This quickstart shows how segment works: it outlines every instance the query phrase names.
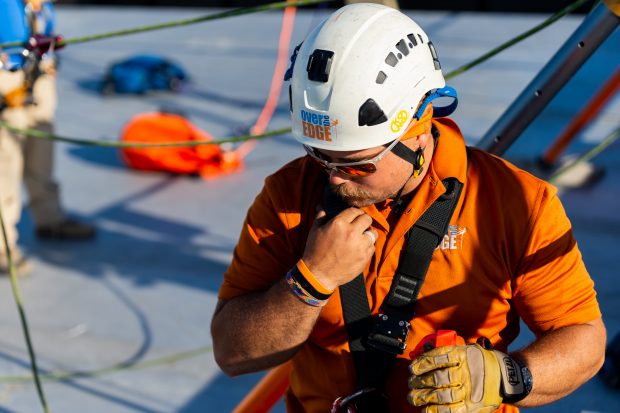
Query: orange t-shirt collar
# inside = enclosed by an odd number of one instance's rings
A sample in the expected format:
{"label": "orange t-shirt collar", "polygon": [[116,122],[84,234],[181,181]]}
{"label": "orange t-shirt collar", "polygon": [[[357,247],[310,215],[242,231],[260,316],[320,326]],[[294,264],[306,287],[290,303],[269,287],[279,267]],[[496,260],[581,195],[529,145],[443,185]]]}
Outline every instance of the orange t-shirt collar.
{"label": "orange t-shirt collar", "polygon": [[402,136],[400,140],[403,141],[420,135],[424,133],[429,133],[431,129],[431,125],[433,113],[432,103],[428,105],[423,114],[419,120],[413,119],[412,120],[409,125],[408,128]]}

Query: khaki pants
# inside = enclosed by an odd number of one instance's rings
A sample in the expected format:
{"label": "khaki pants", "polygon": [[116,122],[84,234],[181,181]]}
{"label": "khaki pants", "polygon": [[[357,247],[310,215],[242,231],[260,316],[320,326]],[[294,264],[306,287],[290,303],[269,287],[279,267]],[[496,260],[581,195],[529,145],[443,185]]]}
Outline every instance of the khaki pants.
{"label": "khaki pants", "polygon": [[[11,249],[15,247],[18,237],[16,226],[21,216],[21,186],[23,180],[27,187],[29,198],[29,206],[35,226],[45,225],[61,221],[64,217],[59,200],[59,188],[53,177],[53,142],[45,140],[20,136],[0,127],[0,206],[5,223]],[[0,114],[0,118],[18,128],[35,128],[49,133],[53,132],[53,120],[57,98],[54,74],[42,74],[36,81],[33,92],[35,104],[20,108],[7,108]],[[23,72],[12,73],[0,71],[0,93],[4,94],[17,87],[23,82]]]}

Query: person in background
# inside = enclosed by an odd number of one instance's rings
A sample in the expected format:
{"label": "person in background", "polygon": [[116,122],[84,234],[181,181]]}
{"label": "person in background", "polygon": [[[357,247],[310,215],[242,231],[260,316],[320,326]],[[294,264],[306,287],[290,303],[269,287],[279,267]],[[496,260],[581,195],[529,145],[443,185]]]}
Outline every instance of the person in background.
{"label": "person in background", "polygon": [[[28,49],[20,45],[0,51],[0,119],[19,129],[31,128],[47,133],[52,133],[57,100],[56,81],[56,57],[54,51],[54,9],[51,2],[36,0],[0,0],[0,43],[24,43],[33,38],[42,43],[52,41],[45,49]],[[96,230],[93,226],[68,217],[61,205],[58,184],[53,178],[54,146],[52,141],[23,136],[0,127],[0,205],[6,226],[8,239],[18,274],[27,274],[30,270],[29,260],[17,246],[18,233],[16,227],[21,215],[21,186],[23,180],[28,192],[28,207],[33,220],[37,237],[43,239],[84,240],[94,238]],[[7,274],[7,258],[3,247],[0,252],[0,274]]]}
{"label": "person in background", "polygon": [[[591,378],[603,364],[606,336],[595,291],[555,188],[505,161],[476,148],[467,147],[457,124],[447,117],[456,107],[456,90],[446,86],[438,55],[427,35],[414,21],[399,11],[377,4],[354,4],[339,9],[317,27],[294,52],[288,74],[293,137],[303,145],[308,155],[292,161],[269,177],[248,212],[231,263],[225,274],[211,326],[215,359],[224,372],[233,376],[270,368],[291,360],[292,370],[286,395],[287,410],[294,413],[355,412],[423,412],[427,413],[516,412],[519,407],[540,406],[562,398]],[[521,319],[537,338],[522,349],[508,349],[519,333]]]}

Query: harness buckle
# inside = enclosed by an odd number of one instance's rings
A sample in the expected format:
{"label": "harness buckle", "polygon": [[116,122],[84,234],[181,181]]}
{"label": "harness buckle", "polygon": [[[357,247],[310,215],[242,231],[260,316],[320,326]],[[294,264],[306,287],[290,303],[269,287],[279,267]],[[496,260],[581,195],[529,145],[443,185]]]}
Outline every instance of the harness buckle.
{"label": "harness buckle", "polygon": [[369,335],[367,341],[368,345],[378,350],[392,354],[399,355],[403,353],[407,346],[406,341],[408,334],[410,325],[409,321],[397,320],[397,317],[379,313],[375,322],[373,330]]}

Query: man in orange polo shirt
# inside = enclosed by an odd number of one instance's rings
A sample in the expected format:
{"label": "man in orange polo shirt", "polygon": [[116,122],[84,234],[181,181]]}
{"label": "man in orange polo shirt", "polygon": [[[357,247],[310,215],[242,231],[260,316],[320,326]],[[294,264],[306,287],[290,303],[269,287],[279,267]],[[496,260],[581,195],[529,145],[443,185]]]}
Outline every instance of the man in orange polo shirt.
{"label": "man in orange polo shirt", "polygon": [[[429,103],[436,97],[456,98],[455,91],[445,85],[436,51],[423,30],[404,14],[380,5],[359,4],[343,7],[318,26],[296,50],[289,71],[293,134],[305,147],[309,155],[292,161],[270,176],[249,210],[231,264],[226,272],[212,324],[215,358],[226,374],[235,375],[271,368],[291,359],[293,367],[286,397],[287,411],[318,413],[336,411],[383,412],[410,412],[517,411],[517,406],[535,406],[552,402],[572,392],[596,373],[604,358],[605,332],[592,281],[585,268],[563,208],[553,187],[493,155],[466,146],[459,128],[446,116],[456,105],[440,108]],[[355,327],[342,309],[351,299],[344,289],[362,272],[368,310],[377,329],[397,272],[411,255],[406,246],[409,228],[420,225],[425,212],[444,199],[455,199],[447,231],[439,240],[414,303],[416,316],[396,322],[404,334],[381,330],[399,349],[370,379],[381,379],[370,388],[362,385],[358,351],[385,356],[369,335],[354,341]],[[440,330],[454,330],[466,343],[427,349],[411,354],[423,338]],[[536,340],[525,348],[507,353],[509,344],[518,336],[520,319],[536,334]],[[330,193],[347,205],[343,210],[335,209]]]}

